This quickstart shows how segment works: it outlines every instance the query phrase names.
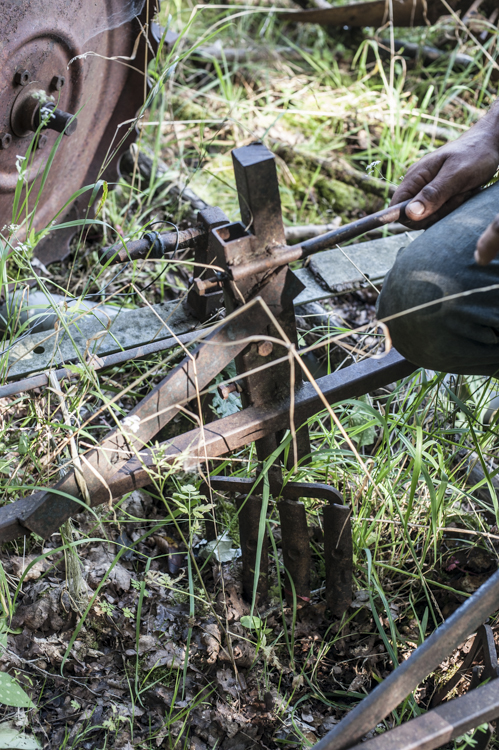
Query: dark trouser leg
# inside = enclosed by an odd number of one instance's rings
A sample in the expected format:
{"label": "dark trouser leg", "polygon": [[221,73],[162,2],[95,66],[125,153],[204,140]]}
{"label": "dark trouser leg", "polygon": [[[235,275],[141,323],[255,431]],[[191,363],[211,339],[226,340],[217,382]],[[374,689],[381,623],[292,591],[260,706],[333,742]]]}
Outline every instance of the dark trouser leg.
{"label": "dark trouser leg", "polygon": [[[457,210],[430,228],[399,253],[395,264],[385,281],[378,305],[378,320],[386,319],[395,348],[410,361],[422,367],[459,374],[499,375],[499,257],[488,266],[478,266],[474,260],[474,250],[479,236],[499,211],[499,183],[473,198]],[[414,312],[406,311],[429,302],[435,303]],[[496,285],[496,289],[485,291],[477,290]],[[455,298],[445,299],[461,293],[466,295]]]}

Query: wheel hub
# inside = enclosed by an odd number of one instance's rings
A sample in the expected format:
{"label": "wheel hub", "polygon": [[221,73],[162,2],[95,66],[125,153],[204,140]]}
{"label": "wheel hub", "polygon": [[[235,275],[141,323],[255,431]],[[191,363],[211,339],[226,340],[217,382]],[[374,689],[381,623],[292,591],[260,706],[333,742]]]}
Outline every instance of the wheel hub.
{"label": "wheel hub", "polygon": [[[19,226],[10,242],[22,241],[33,228],[38,231],[47,227],[78,190],[100,178],[116,181],[118,159],[134,137],[128,126],[121,124],[134,118],[143,101],[145,68],[146,64],[146,40],[142,37],[134,63],[123,64],[124,57],[130,59],[144,23],[148,21],[144,10],[139,22],[132,16],[144,3],[125,0],[102,0],[90,3],[84,0],[26,0],[22,3],[3,2],[0,23],[0,230],[12,224]],[[36,249],[44,263],[63,257],[68,251],[68,244],[71,233],[55,232],[49,243],[45,242]],[[72,219],[86,211],[88,200],[81,198],[72,204]],[[22,172],[24,183],[21,201],[16,201],[15,192]],[[32,149],[28,150],[40,123],[43,129]],[[61,138],[54,157],[51,153],[61,132],[71,136]],[[48,175],[43,173],[53,157]]]}

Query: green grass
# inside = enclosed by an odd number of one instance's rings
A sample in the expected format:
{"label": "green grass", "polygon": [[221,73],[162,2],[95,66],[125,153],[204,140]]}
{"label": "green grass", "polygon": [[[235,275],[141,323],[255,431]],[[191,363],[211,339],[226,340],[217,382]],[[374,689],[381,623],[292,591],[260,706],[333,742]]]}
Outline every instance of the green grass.
{"label": "green grass", "polygon": [[[352,509],[356,606],[338,623],[325,616],[323,600],[322,501],[306,500],[308,523],[314,529],[312,578],[313,606],[307,611],[282,599],[282,568],[276,499],[269,495],[266,528],[270,533],[271,600],[263,607],[252,606],[242,625],[230,593],[239,565],[227,566],[224,575],[192,552],[204,533],[204,520],[214,514],[219,532],[228,531],[236,549],[239,543],[234,499],[214,497],[204,505],[194,491],[202,479],[178,466],[151,473],[147,518],[127,509],[127,500],[94,510],[65,543],[55,537],[43,552],[53,566],[42,574],[64,580],[64,572],[54,567],[69,544],[84,561],[93,547],[110,549],[112,561],[64,641],[61,661],[37,668],[26,661],[16,676],[39,707],[28,714],[28,723],[38,734],[42,726],[44,693],[60,673],[66,693],[89,708],[73,669],[76,641],[123,655],[121,702],[147,709],[152,692],[160,688],[172,697],[159,726],[121,715],[117,707],[101,717],[98,738],[101,747],[188,748],[187,726],[203,710],[233,716],[271,695],[274,703],[262,724],[267,747],[310,747],[328,717],[338,718],[420,644],[497,566],[499,508],[493,481],[499,466],[496,425],[483,425],[483,411],[498,384],[485,378],[462,378],[457,386],[438,373],[419,372],[390,389],[335,406],[336,424],[325,410],[308,421],[313,447],[312,459],[286,474],[286,481],[325,482],[340,489]],[[239,218],[230,151],[259,137],[272,149],[284,143],[291,158],[277,160],[285,224],[327,223],[339,214],[344,222],[388,201],[388,194],[373,196],[333,178],[317,160],[343,159],[363,173],[370,166],[387,185],[397,184],[411,163],[441,143],[421,125],[437,124],[461,133],[495,97],[491,63],[473,41],[457,34],[448,20],[434,28],[397,31],[397,36],[476,55],[477,69],[453,70],[445,60],[426,67],[380,56],[373,32],[328,34],[319,27],[284,25],[268,7],[259,12],[254,3],[199,7],[190,2],[164,2],[161,21],[184,34],[172,55],[161,52],[150,71],[158,84],[138,144],[153,154],[156,166],[150,186],[123,181],[106,195],[91,236],[83,225],[71,261],[51,268],[50,289],[82,298],[91,293],[129,308],[141,303],[138,286],[148,304],[173,297],[188,275],[161,262],[133,263],[120,274],[97,263],[97,249],[121,236],[135,238],[152,221],[185,222],[187,211],[168,189],[173,174],[210,203],[220,205],[234,221]],[[0,485],[6,502],[53,483],[71,460],[67,439],[73,435],[81,452],[99,441],[118,417],[129,411],[183,354],[177,350],[171,358],[157,356],[97,374],[81,359],[79,378],[61,384],[72,425],[64,425],[57,396],[49,390],[21,395],[0,404]],[[176,619],[158,637],[159,645],[180,644],[187,654],[182,664],[152,667],[140,650],[140,639],[151,632],[157,601],[173,609]],[[35,236],[16,249],[5,229],[1,262],[1,283],[22,282],[37,272],[30,262]],[[230,63],[223,57],[211,64],[196,58],[195,46],[240,47],[249,42],[272,51],[271,61]],[[446,681],[454,666],[449,661],[388,719],[395,725],[426,709],[434,687]],[[105,595],[114,572],[124,563],[128,543],[106,547],[125,530],[134,553],[130,591],[111,604]],[[253,445],[213,464],[214,473],[255,478],[259,469]],[[6,620],[29,583],[9,574],[0,576],[0,602]],[[318,351],[327,369],[335,368],[333,332],[318,328],[301,334],[322,344]],[[217,629],[227,656],[210,666],[202,646],[206,626]],[[10,554],[42,556],[42,540],[31,538],[5,547],[4,566]],[[68,730],[59,747],[76,748],[97,740],[84,723],[75,734]],[[461,467],[472,453],[485,474],[476,487],[467,483]],[[242,693],[216,676],[221,667],[246,685]],[[204,740],[210,748],[223,744],[206,729]],[[174,424],[177,432],[191,428],[187,417]],[[8,334],[19,339],[27,330],[18,324]],[[360,347],[372,330],[351,336]],[[322,718],[307,728],[302,713]],[[283,456],[293,447],[289,434],[282,445]],[[279,52],[280,47],[300,52],[301,59]],[[166,163],[172,175],[162,175],[160,160]],[[485,46],[495,55],[495,35]],[[30,215],[16,206],[17,216]]]}

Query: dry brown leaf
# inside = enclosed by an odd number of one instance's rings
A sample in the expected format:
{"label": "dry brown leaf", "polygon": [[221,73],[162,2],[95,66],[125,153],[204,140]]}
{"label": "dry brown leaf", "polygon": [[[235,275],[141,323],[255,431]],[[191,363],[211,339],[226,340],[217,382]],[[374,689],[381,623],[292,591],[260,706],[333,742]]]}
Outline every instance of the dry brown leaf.
{"label": "dry brown leaf", "polygon": [[208,653],[207,663],[212,664],[216,662],[220,650],[221,642],[221,635],[219,627],[216,623],[203,625],[203,632],[201,637],[202,641],[207,648],[207,655]]}
{"label": "dry brown leaf", "polygon": [[[12,567],[13,575],[20,579],[30,564],[37,559],[38,555],[29,555],[23,558],[19,556],[12,556],[10,560]],[[24,581],[29,581],[38,579],[50,566],[50,563],[45,559],[39,559],[32,567],[25,576]]]}
{"label": "dry brown leaf", "polygon": [[180,669],[184,666],[185,658],[185,649],[181,647],[178,647],[171,643],[168,643],[161,649],[150,654],[146,661],[146,669],[153,669],[161,666],[165,666],[168,668]]}

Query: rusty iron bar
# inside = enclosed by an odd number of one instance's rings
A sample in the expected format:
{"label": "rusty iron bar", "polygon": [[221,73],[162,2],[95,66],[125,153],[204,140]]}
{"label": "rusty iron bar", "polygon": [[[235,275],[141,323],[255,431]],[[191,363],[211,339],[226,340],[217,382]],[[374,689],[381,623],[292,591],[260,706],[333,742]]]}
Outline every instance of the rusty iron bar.
{"label": "rusty iron bar", "polygon": [[[480,627],[499,607],[499,571],[497,571],[420,646],[360,703],[347,713],[343,719],[321,740],[314,746],[314,750],[346,750],[356,744],[372,729],[392,712],[419,684],[427,675],[438,667],[466,638]],[[384,748],[388,745],[378,745]],[[495,694],[498,701],[499,694]]]}
{"label": "rusty iron bar", "polygon": [[209,232],[216,227],[220,227],[230,222],[220,208],[209,206],[199,211],[197,217],[197,225],[186,230],[172,231],[160,233],[155,231],[147,231],[142,238],[124,244],[125,241],[116,243],[109,247],[102,249],[98,259],[102,265],[108,263],[112,265],[145,258],[154,259],[162,259],[169,253],[188,248],[200,248],[205,249],[208,241]]}
{"label": "rusty iron bar", "polygon": [[[469,692],[464,696],[450,701],[428,712],[374,738],[355,746],[355,750],[435,750],[472,729],[499,717],[499,680],[494,680],[488,684]],[[318,743],[311,750],[316,750],[328,746]],[[491,736],[488,732],[484,738],[487,744]],[[473,746],[485,750],[486,744]]]}
{"label": "rusty iron bar", "polygon": [[384,226],[395,221],[406,221],[405,210],[410,200],[390,207],[319,236],[310,239],[294,246],[277,246],[273,248],[273,253],[261,259],[255,260],[249,263],[243,262],[239,265],[229,265],[230,278],[235,281],[239,281],[257,274],[262,274],[296,261],[305,259],[311,255],[360,236],[365,233]]}
{"label": "rusty iron bar", "polygon": [[152,231],[148,232],[141,238],[124,244],[120,242],[103,249],[99,255],[99,262],[103,265],[108,263],[112,265],[145,258],[154,259],[161,259],[170,253],[190,247],[194,247],[198,243],[206,242],[208,234],[207,228],[199,225],[185,230],[160,233]]}
{"label": "rusty iron bar", "polygon": [[[160,471],[161,467],[173,464],[181,459],[185,468],[192,469],[198,462],[223,456],[267,435],[290,427],[290,402],[288,398],[282,402],[250,407],[200,428],[196,428],[160,445],[161,459],[158,466],[154,452],[149,449],[140,450],[138,458],[132,458],[109,479],[106,487],[100,484],[89,493],[92,507],[109,501],[110,497],[118,498],[151,482],[150,470]],[[357,397],[411,375],[417,368],[393,350],[382,360],[368,359],[315,381],[329,404]],[[48,492],[38,493],[0,507],[0,542],[6,542],[30,534],[33,514],[45,516],[47,520],[43,525],[47,536],[57,531],[60,525],[59,517],[66,518],[78,512],[79,508],[74,499],[61,494],[57,500]],[[294,418],[297,425],[325,408],[313,385],[306,382],[294,395]],[[302,485],[298,495],[293,495],[293,483],[287,483],[287,497],[294,498],[304,497]],[[314,497],[327,499],[316,486],[311,485]]]}
{"label": "rusty iron bar", "polygon": [[[354,3],[345,6],[297,11],[279,11],[279,18],[285,21],[315,23],[327,26],[339,26],[360,27],[373,26],[377,28],[390,21],[387,3],[383,0]],[[426,0],[398,0],[393,6],[393,25],[402,27],[419,26],[436,23],[439,17],[448,14],[447,8],[437,0],[430,2]],[[472,0],[450,0],[451,7],[457,11],[468,10],[472,4]],[[492,9],[493,0],[489,2]]]}
{"label": "rusty iron bar", "polygon": [[[277,498],[285,497],[292,500],[298,500],[305,498],[323,499],[330,503],[343,504],[343,497],[339,491],[327,484],[311,482],[310,483],[296,482],[277,483],[270,478],[270,493]],[[250,478],[216,476],[210,476],[209,481],[204,481],[200,487],[200,493],[205,494],[210,492],[210,488],[215,491],[223,491],[235,493],[257,494],[261,492],[264,479],[261,477],[256,479]],[[390,366],[396,365],[394,361]],[[331,376],[326,376],[323,381]]]}

